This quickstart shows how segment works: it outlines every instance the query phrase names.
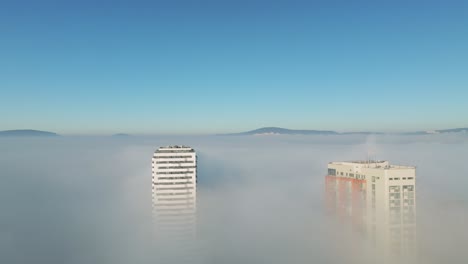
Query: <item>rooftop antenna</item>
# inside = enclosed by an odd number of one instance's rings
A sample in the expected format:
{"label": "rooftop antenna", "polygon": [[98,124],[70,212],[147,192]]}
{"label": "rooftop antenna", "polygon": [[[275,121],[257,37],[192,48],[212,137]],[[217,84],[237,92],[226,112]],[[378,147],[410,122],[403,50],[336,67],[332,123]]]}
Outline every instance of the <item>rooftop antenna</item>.
{"label": "rooftop antenna", "polygon": [[369,168],[371,163],[376,162],[377,162],[376,156],[374,155],[376,155],[372,150],[368,148],[367,151],[367,156],[366,163],[368,168]]}
{"label": "rooftop antenna", "polygon": [[369,154],[369,149],[367,149],[366,164],[367,162],[366,166],[367,165],[368,168],[369,166],[370,161]]}

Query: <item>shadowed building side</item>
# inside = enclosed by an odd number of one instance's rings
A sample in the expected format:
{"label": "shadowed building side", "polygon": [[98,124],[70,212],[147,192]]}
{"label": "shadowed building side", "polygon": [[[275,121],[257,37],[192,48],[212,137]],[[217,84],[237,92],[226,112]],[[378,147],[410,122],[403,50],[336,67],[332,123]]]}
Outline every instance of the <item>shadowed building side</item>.
{"label": "shadowed building side", "polygon": [[347,178],[335,176],[335,170],[329,168],[329,175],[325,176],[326,194],[326,208],[329,214],[336,215],[338,220],[344,223],[352,222],[355,228],[361,232],[365,232],[366,198],[366,181],[362,179]]}

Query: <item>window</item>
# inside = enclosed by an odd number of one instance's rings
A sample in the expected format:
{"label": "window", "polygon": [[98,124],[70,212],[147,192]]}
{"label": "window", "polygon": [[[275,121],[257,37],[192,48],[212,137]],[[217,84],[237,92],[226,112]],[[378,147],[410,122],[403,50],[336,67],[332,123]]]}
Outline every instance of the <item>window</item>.
{"label": "window", "polygon": [[153,158],[158,159],[164,159],[179,158],[193,158],[193,156],[191,155],[179,155],[177,156],[153,156]]}
{"label": "window", "polygon": [[412,185],[407,185],[403,186],[403,191],[411,191],[411,193],[414,189],[414,186]]}

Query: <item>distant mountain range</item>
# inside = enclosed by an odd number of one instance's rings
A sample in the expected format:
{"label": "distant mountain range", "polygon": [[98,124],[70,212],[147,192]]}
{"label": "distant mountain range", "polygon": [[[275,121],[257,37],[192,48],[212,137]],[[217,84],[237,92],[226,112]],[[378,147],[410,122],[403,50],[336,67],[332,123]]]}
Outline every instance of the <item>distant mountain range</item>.
{"label": "distant mountain range", "polygon": [[60,136],[57,134],[52,132],[35,130],[27,129],[23,130],[12,130],[0,131],[0,137],[49,137]]}
{"label": "distant mountain range", "polygon": [[116,137],[130,137],[131,135],[130,134],[122,133],[118,133],[111,136]]}
{"label": "distant mountain range", "polygon": [[437,130],[427,131],[420,131],[403,133],[403,134],[412,135],[418,135],[433,134],[452,133],[468,133],[468,128],[456,128],[452,129]]}
{"label": "distant mountain range", "polygon": [[[426,131],[421,131],[397,133],[371,132],[366,131],[352,132],[339,132],[328,130],[298,130],[275,127],[265,127],[245,132],[225,134],[217,134],[224,136],[234,136],[257,135],[259,136],[264,135],[354,135],[352,134],[369,135],[394,134],[401,135],[428,135],[435,134],[458,133],[468,133],[468,128],[460,128]],[[22,130],[12,130],[0,131],[0,137],[48,137],[61,136],[53,132],[35,130],[27,129]],[[123,133],[111,135],[114,137],[130,137],[131,135]]]}
{"label": "distant mountain range", "polygon": [[245,132],[228,134],[223,134],[226,135],[333,135],[338,134],[338,133],[334,131],[320,130],[295,130],[276,127],[263,127],[265,128],[260,128],[258,129]]}
{"label": "distant mountain range", "polygon": [[265,127],[245,132],[225,134],[219,134],[222,135],[231,136],[254,135],[346,135],[359,134],[366,135],[377,134],[375,135],[384,134],[392,134],[415,135],[423,135],[449,133],[468,133],[468,128],[460,128],[439,130],[429,131],[419,131],[415,132],[395,133],[373,132],[359,131],[361,132],[339,132],[327,130],[298,130],[288,129],[276,127]]}

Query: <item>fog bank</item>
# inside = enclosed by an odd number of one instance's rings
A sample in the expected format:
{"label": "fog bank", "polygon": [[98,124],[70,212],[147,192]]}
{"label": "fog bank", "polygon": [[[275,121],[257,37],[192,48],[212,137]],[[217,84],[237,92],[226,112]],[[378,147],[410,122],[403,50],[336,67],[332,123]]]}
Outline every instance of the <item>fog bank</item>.
{"label": "fog bank", "polygon": [[[161,252],[155,245],[151,216],[151,157],[156,147],[183,143],[196,149],[198,156],[198,238],[196,242],[197,254],[192,263],[343,263],[372,263],[369,250],[363,237],[325,215],[323,193],[328,162],[371,158],[388,160],[392,163],[417,166],[418,246],[420,260],[426,263],[457,262],[468,259],[464,246],[468,240],[468,233],[463,225],[468,219],[468,163],[468,136],[464,134],[409,136],[384,135],[374,136],[353,135],[331,136],[306,136],[226,137],[222,136],[134,137],[123,138],[83,137],[0,139],[0,211],[0,263],[160,263],[160,256],[178,252]],[[184,263],[177,256],[173,262]]]}

